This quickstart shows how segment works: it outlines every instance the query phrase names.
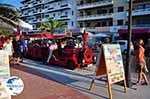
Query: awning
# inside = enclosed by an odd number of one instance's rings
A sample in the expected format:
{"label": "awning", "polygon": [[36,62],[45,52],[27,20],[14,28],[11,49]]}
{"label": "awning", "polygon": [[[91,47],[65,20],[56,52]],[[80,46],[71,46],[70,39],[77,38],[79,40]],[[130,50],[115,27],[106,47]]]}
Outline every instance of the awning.
{"label": "awning", "polygon": [[[150,33],[150,29],[132,29],[132,33],[136,33],[134,34],[141,33]],[[119,33],[121,34],[128,33],[128,29],[119,29],[118,32]]]}
{"label": "awning", "polygon": [[[17,31],[17,28],[15,28],[12,26],[8,24],[3,21],[0,20],[0,29],[13,31]],[[18,24],[16,21],[16,25],[18,25],[20,29],[27,29],[32,30],[33,28],[33,26],[21,20],[19,20]]]}
{"label": "awning", "polygon": [[109,37],[109,35],[101,33],[96,33],[98,34],[89,35],[89,37],[94,37],[92,38],[96,37],[94,38],[99,37]]}
{"label": "awning", "polygon": [[27,38],[41,38],[54,39],[54,36],[52,34],[48,33],[33,33],[35,34],[29,34],[24,36]]}
{"label": "awning", "polygon": [[18,26],[25,29],[29,29],[32,30],[33,28],[33,26],[21,20],[19,20]]}

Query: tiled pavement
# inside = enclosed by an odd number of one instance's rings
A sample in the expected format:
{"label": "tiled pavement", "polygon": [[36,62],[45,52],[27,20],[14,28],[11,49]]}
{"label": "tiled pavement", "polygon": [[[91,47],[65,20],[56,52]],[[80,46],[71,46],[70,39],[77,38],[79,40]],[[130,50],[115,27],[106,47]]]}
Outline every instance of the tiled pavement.
{"label": "tiled pavement", "polygon": [[[89,97],[69,87],[58,83],[52,80],[43,78],[39,76],[29,73],[27,73],[33,70],[27,70],[27,72],[22,71],[14,68],[11,68],[11,75],[16,76],[17,76],[21,77],[24,82],[25,86],[25,89],[24,90],[20,95],[12,97],[12,99],[90,99]],[[20,66],[21,68],[21,65],[17,65]],[[25,69],[24,67],[23,69]],[[35,70],[34,72],[36,72]]]}
{"label": "tiled pavement", "polygon": [[[65,90],[58,90],[61,88],[57,88],[55,89],[57,93],[56,95],[55,93],[55,97],[51,97],[54,95],[51,95],[50,91],[49,91],[53,85],[50,84],[51,81],[56,81],[64,85],[66,85],[70,87],[83,93],[90,97],[92,99],[108,99],[108,93],[106,85],[105,87],[105,82],[101,80],[96,80],[94,90],[94,92],[90,93],[88,89],[94,69],[92,68],[87,68],[79,70],[78,69],[73,71],[68,70],[63,68],[50,66],[43,65],[38,62],[27,60],[26,62],[19,66],[14,66],[16,67],[12,68],[13,70],[12,74],[19,75],[26,75],[25,78],[20,77],[26,82],[29,83],[34,84],[32,88],[32,86],[27,84],[26,86],[30,87],[29,88],[24,90],[26,91],[22,93],[22,94],[12,99],[58,99],[56,98],[61,99],[77,99],[79,98],[77,97],[73,97],[71,98],[67,92],[67,95],[64,93],[63,94],[58,94],[58,92],[62,92],[64,91],[65,92]],[[122,86],[115,85],[114,84],[112,88],[113,90],[113,99],[150,99],[149,96],[150,98],[149,90],[150,92],[150,86],[142,86],[136,87],[138,86],[133,86],[132,88],[128,89],[128,93],[124,94]],[[132,73],[132,81],[135,82],[136,82],[137,79],[135,73]],[[82,98],[81,96],[79,99],[90,99],[88,98],[84,98],[85,96]],[[21,74],[16,74],[18,70],[18,72],[22,71]],[[37,77],[36,78],[40,78],[39,80],[35,80],[34,78]],[[42,83],[46,81],[49,81],[46,83]],[[24,94],[27,95],[26,98],[25,98]],[[28,77],[31,75],[32,75],[32,77]],[[30,92],[29,89],[32,89]],[[45,86],[50,85],[47,87]],[[69,97],[67,98],[66,96],[67,96]],[[28,79],[30,78],[31,80]],[[33,98],[31,97],[34,96]]]}

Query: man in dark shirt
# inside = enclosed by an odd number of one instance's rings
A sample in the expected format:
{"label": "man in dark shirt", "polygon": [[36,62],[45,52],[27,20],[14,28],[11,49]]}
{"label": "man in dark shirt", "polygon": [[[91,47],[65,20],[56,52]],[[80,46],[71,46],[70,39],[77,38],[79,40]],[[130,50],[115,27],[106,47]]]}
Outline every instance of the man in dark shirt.
{"label": "man in dark shirt", "polygon": [[20,40],[20,36],[16,36],[16,37],[13,41],[13,43],[12,41],[14,51],[13,55],[14,59],[14,64],[18,64],[19,62],[21,52],[20,51],[20,47],[21,43]]}

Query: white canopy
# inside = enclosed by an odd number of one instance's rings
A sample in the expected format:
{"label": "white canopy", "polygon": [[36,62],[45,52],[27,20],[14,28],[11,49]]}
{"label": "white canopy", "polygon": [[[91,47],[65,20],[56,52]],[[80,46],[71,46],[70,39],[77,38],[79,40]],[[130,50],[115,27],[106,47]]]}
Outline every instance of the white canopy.
{"label": "white canopy", "polygon": [[[17,29],[6,23],[0,20],[0,29],[5,30],[13,31],[17,31]],[[32,30],[33,28],[33,26],[21,20],[20,19],[18,23],[15,24],[17,25],[22,29],[27,29]]]}
{"label": "white canopy", "polygon": [[23,28],[24,29],[28,29],[32,30],[33,28],[33,26],[27,23],[22,20],[19,20],[19,24],[18,22],[19,27]]}
{"label": "white canopy", "polygon": [[99,34],[94,34],[88,36],[90,37],[109,37],[109,35],[101,33],[97,33]]}

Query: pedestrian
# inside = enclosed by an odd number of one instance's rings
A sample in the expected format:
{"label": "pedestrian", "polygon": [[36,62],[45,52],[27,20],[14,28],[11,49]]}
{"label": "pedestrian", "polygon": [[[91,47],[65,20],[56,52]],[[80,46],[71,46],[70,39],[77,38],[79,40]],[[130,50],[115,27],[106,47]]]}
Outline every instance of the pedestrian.
{"label": "pedestrian", "polygon": [[13,56],[14,64],[18,64],[20,60],[20,54],[21,56],[20,47],[21,43],[20,40],[20,36],[18,34],[13,41],[13,43],[12,41],[14,51]]}
{"label": "pedestrian", "polygon": [[105,44],[110,44],[111,42],[109,37],[106,37],[104,43]]}
{"label": "pedestrian", "polygon": [[26,52],[27,46],[27,44],[24,38],[24,35],[22,35],[20,39],[20,47],[21,57],[20,55],[21,62],[22,62]]}
{"label": "pedestrian", "polygon": [[145,50],[142,45],[144,44],[143,40],[141,39],[139,39],[138,42],[138,46],[136,50],[136,59],[137,63],[138,77],[137,85],[142,84],[142,80],[143,78],[145,82],[144,83],[144,84],[149,85],[149,82],[147,78],[145,73],[148,72],[147,65],[146,67],[145,55],[144,54]]}
{"label": "pedestrian", "polygon": [[3,44],[3,48],[6,52],[7,50],[7,52],[9,56],[9,60],[10,62],[12,58],[13,50],[12,43],[9,37],[7,37],[5,43]]}

